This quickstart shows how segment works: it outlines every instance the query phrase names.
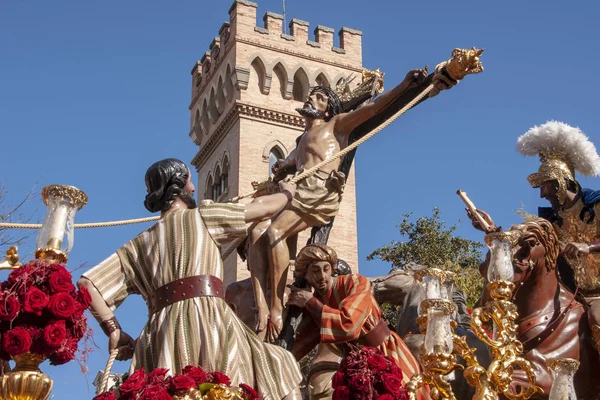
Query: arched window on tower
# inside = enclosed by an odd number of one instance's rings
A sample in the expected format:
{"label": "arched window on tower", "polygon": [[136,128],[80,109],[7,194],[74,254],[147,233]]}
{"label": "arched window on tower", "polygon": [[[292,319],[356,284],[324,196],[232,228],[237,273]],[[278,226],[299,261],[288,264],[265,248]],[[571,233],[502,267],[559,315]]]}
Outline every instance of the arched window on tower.
{"label": "arched window on tower", "polygon": [[228,183],[229,161],[227,155],[224,158],[223,165],[223,169],[221,181],[222,189],[223,194],[227,191],[228,185]]}
{"label": "arched window on tower", "polygon": [[280,149],[276,146],[275,146],[270,150],[269,155],[269,166],[268,170],[269,176],[272,175],[272,169],[273,165],[278,161],[276,160],[282,159],[284,158]]}
{"label": "arched window on tower", "polygon": [[209,174],[209,176],[206,184],[204,196],[204,199],[213,199],[213,179],[212,174]]}
{"label": "arched window on tower", "polygon": [[302,68],[301,68],[296,71],[294,76],[293,91],[293,99],[296,101],[304,102],[307,100],[309,91],[309,83],[308,78],[306,74]]}
{"label": "arched window on tower", "polygon": [[215,177],[213,193],[213,200],[217,203],[222,194],[222,179],[221,170],[218,166],[215,172]]}

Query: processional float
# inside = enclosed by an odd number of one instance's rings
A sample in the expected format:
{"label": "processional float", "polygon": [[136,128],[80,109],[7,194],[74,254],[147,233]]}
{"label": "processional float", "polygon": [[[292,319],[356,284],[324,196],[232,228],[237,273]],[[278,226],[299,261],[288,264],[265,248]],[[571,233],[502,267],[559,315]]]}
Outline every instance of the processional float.
{"label": "processional float", "polygon": [[[478,364],[474,349],[470,349],[464,337],[460,337],[452,332],[456,325],[451,317],[455,309],[450,295],[454,278],[452,273],[434,268],[417,272],[416,277],[425,287],[427,295],[421,306],[421,315],[418,320],[421,332],[425,334],[425,340],[421,352],[421,359],[424,369],[423,373],[414,377],[407,385],[412,398],[421,385],[430,385],[432,399],[455,399],[449,383],[455,371],[462,368],[457,362],[457,356],[463,358],[467,364],[464,374],[469,384],[476,388],[475,400],[493,400],[503,396],[511,399],[527,399],[541,390],[535,386],[535,375],[529,362],[522,357],[523,346],[516,338],[516,320],[518,316],[517,308],[510,300],[513,291],[510,236],[502,233],[486,235],[486,242],[490,248],[492,256],[487,278],[491,299],[483,306],[473,311],[471,326],[474,333],[492,349],[494,359],[487,370]],[[0,224],[2,228],[40,228],[37,240],[36,259],[51,263],[66,263],[69,251],[73,248],[74,228],[87,228],[153,221],[155,217],[109,223],[86,224],[74,225],[75,213],[87,203],[87,196],[77,188],[60,185],[52,185],[43,189],[42,196],[49,209],[42,225]],[[52,388],[52,380],[38,369],[40,358],[29,353],[24,357],[14,357],[17,367],[3,375],[0,384],[0,392],[5,399],[46,399]],[[388,115],[383,123],[363,134],[351,144],[335,155],[293,179],[297,181],[308,176],[329,162],[353,153],[356,148],[421,101],[435,88],[430,81],[393,115]],[[483,51],[474,49],[468,50],[455,49],[450,60],[445,65],[446,73],[458,82],[468,74],[482,72],[482,67],[479,58]],[[577,361],[566,359],[548,360],[548,367],[555,375],[554,384],[550,394],[552,400],[569,400],[569,384],[577,367]],[[511,390],[512,373],[515,367],[522,369],[527,376],[530,385],[517,392]],[[0,269],[12,269],[21,267],[16,247],[12,247],[6,252],[7,258],[0,263]],[[363,82],[381,79],[382,75],[377,72],[363,74]],[[264,185],[254,185],[258,192],[266,190]],[[492,334],[488,333],[484,327],[491,322]],[[382,82],[378,83],[377,88],[382,90]],[[246,195],[233,199],[238,200]]]}

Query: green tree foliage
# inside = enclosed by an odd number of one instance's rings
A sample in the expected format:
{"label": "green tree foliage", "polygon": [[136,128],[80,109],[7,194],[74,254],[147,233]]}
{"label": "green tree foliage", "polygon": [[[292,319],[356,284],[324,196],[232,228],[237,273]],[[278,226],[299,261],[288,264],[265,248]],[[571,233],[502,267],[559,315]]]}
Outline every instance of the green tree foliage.
{"label": "green tree foliage", "polygon": [[[481,294],[483,281],[479,273],[478,268],[483,259],[482,252],[483,244],[461,237],[455,236],[456,226],[447,227],[445,222],[441,220],[439,208],[434,208],[431,216],[423,216],[414,221],[411,213],[403,214],[403,220],[397,225],[402,239],[393,242],[376,250],[366,258],[370,260],[377,258],[392,263],[393,267],[403,269],[410,262],[452,271],[457,273],[457,286],[467,294],[467,305],[471,308]],[[396,308],[388,305],[386,309],[388,316]]]}

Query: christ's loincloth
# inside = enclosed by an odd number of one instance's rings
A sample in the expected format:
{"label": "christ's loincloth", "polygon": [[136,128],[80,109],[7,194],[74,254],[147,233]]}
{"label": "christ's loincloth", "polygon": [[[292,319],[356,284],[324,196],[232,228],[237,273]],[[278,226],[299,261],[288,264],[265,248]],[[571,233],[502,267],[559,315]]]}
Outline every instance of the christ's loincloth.
{"label": "christ's loincloth", "polygon": [[330,172],[326,172],[319,170],[313,175],[309,176],[297,183],[295,195],[287,208],[295,211],[311,226],[316,226],[328,224],[331,218],[335,216],[338,212],[345,184],[345,174],[335,170]]}

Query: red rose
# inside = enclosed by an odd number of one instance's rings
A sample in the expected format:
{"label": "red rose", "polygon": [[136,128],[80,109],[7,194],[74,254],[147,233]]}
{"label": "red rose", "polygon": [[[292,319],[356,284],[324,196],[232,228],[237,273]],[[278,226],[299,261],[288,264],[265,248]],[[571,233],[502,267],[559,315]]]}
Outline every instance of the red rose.
{"label": "red rose", "polygon": [[258,392],[248,385],[243,383],[239,385],[243,392],[243,396],[245,400],[258,400],[259,396],[258,397]]}
{"label": "red rose", "polygon": [[[142,394],[138,398],[138,400],[172,400],[171,396],[166,389],[158,385],[153,385],[145,388]],[[121,390],[122,385],[119,389],[121,393]]]}
{"label": "red rose", "polygon": [[27,329],[23,327],[17,327],[11,330],[10,330],[3,335],[2,347],[5,352],[11,356],[23,354],[29,351],[32,343],[32,339]]}
{"label": "red rose", "polygon": [[363,374],[364,375],[360,375],[353,377],[354,378],[349,381],[349,386],[352,390],[354,392],[363,392],[370,391],[371,383],[369,377]]}
{"label": "red rose", "polygon": [[[11,272],[9,276],[7,281],[8,285],[13,286],[18,283],[24,283],[31,280],[30,277],[35,265],[27,264],[15,269]],[[25,285],[18,285],[23,288],[28,287]]]}
{"label": "red rose", "polygon": [[157,368],[148,374],[148,380],[147,385],[152,386],[159,386],[167,390],[171,384],[171,377],[166,375],[170,372],[167,368]]}
{"label": "red rose", "polygon": [[48,305],[49,299],[48,295],[37,288],[35,286],[30,287],[25,296],[24,303],[23,311],[34,313],[40,317],[43,309]]}
{"label": "red rose", "polygon": [[379,400],[394,400],[394,397],[389,394],[384,394],[378,397],[376,398]]}
{"label": "red rose", "polygon": [[171,389],[177,392],[187,392],[189,389],[197,387],[195,381],[191,378],[185,375],[174,376],[170,385]]}
{"label": "red rose", "polygon": [[82,304],[76,301],[73,302],[74,306],[74,312],[69,316],[68,320],[72,322],[78,321],[79,320],[83,317],[85,309]]}
{"label": "red rose", "polygon": [[395,397],[397,397],[401,393],[402,387],[402,379],[396,375],[392,374],[384,374],[381,379],[381,380],[386,391],[388,393]]}
{"label": "red rose", "polygon": [[84,335],[87,330],[87,323],[85,318],[83,318],[76,321],[74,321],[72,326],[70,329],[70,333],[74,338],[79,339],[83,338]]}
{"label": "red rose", "polygon": [[113,392],[107,392],[102,394],[101,394],[94,397],[93,400],[117,400],[117,398]]}
{"label": "red rose", "polygon": [[18,299],[14,296],[5,294],[5,295],[0,297],[0,320],[7,321],[12,321],[17,315],[20,310],[20,303]]}
{"label": "red rose", "polygon": [[202,383],[207,382],[207,375],[205,371],[201,368],[193,366],[187,366],[182,370],[182,374],[183,374],[191,378],[195,381],[196,385],[200,385]]}
{"label": "red rose", "polygon": [[59,293],[64,292],[69,293],[74,292],[75,288],[72,282],[72,275],[62,267],[51,274],[49,280],[49,286],[52,293]]}
{"label": "red rose", "polygon": [[163,381],[165,380],[165,376],[169,373],[169,369],[167,368],[156,368],[148,374],[148,383],[149,381],[152,385],[152,382]]}
{"label": "red rose", "polygon": [[80,287],[78,292],[77,295],[77,299],[85,308],[89,307],[92,301],[92,300],[91,296],[89,292],[84,286]]}
{"label": "red rose", "polygon": [[382,356],[377,354],[373,354],[369,356],[367,363],[368,367],[375,372],[379,372],[384,371],[387,369],[388,365],[387,360]]}
{"label": "red rose", "polygon": [[350,398],[350,391],[348,387],[344,386],[338,386],[334,391],[332,400],[349,400]]}
{"label": "red rose", "polygon": [[48,347],[55,348],[59,347],[67,335],[67,333],[65,325],[65,321],[57,321],[48,325],[44,329],[43,337],[45,343]]}
{"label": "red rose", "polygon": [[144,369],[140,369],[135,371],[132,375],[130,375],[128,379],[119,386],[119,391],[121,395],[131,395],[135,394],[143,388],[146,384],[147,377]]}
{"label": "red rose", "polygon": [[50,311],[57,317],[65,319],[72,315],[75,311],[75,302],[71,295],[67,293],[59,293],[54,295],[50,297],[49,307]]}
{"label": "red rose", "polygon": [[344,385],[345,375],[342,371],[337,371],[334,375],[332,379],[332,386],[334,389],[338,387],[338,386],[342,386]]}
{"label": "red rose", "polygon": [[228,386],[231,384],[230,378],[225,374],[221,372],[213,372],[207,375],[208,382],[215,384],[224,384]]}
{"label": "red rose", "polygon": [[58,350],[50,356],[50,365],[61,365],[75,359],[75,354],[78,348],[78,339],[73,338],[69,338],[64,340],[61,344]]}

